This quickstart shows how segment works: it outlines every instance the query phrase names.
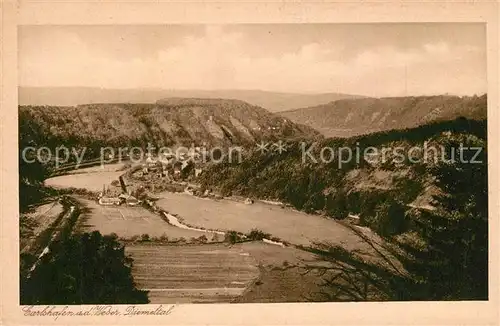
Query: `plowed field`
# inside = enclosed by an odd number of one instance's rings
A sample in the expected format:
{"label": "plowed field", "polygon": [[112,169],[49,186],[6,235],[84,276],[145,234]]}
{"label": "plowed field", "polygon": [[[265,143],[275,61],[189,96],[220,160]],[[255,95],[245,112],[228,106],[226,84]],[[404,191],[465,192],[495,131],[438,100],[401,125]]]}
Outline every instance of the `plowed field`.
{"label": "plowed field", "polygon": [[222,244],[181,246],[142,244],[140,245],[126,245],[126,252],[131,255],[134,260],[133,275],[139,288],[149,290],[149,296],[151,303],[228,302],[243,294],[244,290],[259,276],[259,270],[256,262],[249,253],[240,247],[230,247]]}

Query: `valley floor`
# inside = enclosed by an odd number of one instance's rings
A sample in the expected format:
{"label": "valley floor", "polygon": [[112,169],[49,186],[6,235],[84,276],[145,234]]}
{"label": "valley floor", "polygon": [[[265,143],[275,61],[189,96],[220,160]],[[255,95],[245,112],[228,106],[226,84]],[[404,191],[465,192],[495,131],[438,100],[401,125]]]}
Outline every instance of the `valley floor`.
{"label": "valley floor", "polygon": [[[138,288],[149,290],[151,303],[239,302],[300,302],[321,300],[320,294],[323,278],[312,266],[326,267],[332,264],[320,260],[316,255],[300,248],[314,245],[317,241],[339,246],[350,252],[357,252],[363,259],[379,262],[383,265],[389,255],[383,249],[351,229],[333,220],[316,215],[310,215],[274,205],[259,202],[249,205],[229,200],[200,199],[191,195],[165,192],[158,195],[157,206],[178,217],[180,222],[188,225],[225,232],[231,230],[246,233],[256,228],[292,244],[285,247],[257,241],[238,243],[231,245],[209,236],[201,243],[195,239],[211,232],[190,230],[170,224],[161,215],[140,207],[118,206],[101,206],[94,201],[80,196],[73,196],[83,210],[75,227],[82,232],[97,230],[104,234],[116,233],[126,244],[126,251],[134,260],[133,275]],[[49,179],[46,183],[59,187],[87,187],[91,190],[96,190],[98,184],[109,183],[123,171],[91,171]]]}

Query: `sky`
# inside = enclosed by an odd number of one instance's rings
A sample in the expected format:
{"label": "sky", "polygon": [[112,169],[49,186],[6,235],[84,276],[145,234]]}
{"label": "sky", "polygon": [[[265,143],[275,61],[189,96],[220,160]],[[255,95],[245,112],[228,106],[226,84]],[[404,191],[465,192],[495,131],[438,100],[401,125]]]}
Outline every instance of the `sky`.
{"label": "sky", "polygon": [[420,23],[416,24],[282,24],[214,25],[60,26],[20,26],[18,32],[19,86],[56,87],[80,86],[122,89],[138,88],[189,89],[195,90],[245,89],[299,93],[346,93],[379,97],[396,96],[449,94],[462,95],[483,94],[487,91],[486,70],[486,29],[484,24],[459,23],[453,24]]}

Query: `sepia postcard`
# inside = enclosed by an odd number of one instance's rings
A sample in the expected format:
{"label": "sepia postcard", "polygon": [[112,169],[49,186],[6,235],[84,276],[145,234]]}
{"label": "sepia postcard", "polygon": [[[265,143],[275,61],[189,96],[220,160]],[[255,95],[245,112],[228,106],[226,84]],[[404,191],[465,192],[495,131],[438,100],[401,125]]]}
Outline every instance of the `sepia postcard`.
{"label": "sepia postcard", "polygon": [[2,3],[1,217],[2,225],[1,322],[6,325],[89,324],[280,325],[387,324],[498,325],[498,176],[493,168],[498,156],[498,3],[490,1],[458,2],[185,2],[6,1]]}

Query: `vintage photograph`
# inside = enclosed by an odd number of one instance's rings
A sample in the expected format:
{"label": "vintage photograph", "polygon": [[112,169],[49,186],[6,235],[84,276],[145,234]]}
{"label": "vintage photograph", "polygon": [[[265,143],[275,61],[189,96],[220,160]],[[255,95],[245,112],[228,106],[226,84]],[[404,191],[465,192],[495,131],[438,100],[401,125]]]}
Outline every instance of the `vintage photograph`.
{"label": "vintage photograph", "polygon": [[487,44],[485,23],[292,23],[268,24],[60,25],[20,25],[17,30],[18,59],[19,285],[20,305],[255,303],[387,301],[439,301],[488,300]]}

